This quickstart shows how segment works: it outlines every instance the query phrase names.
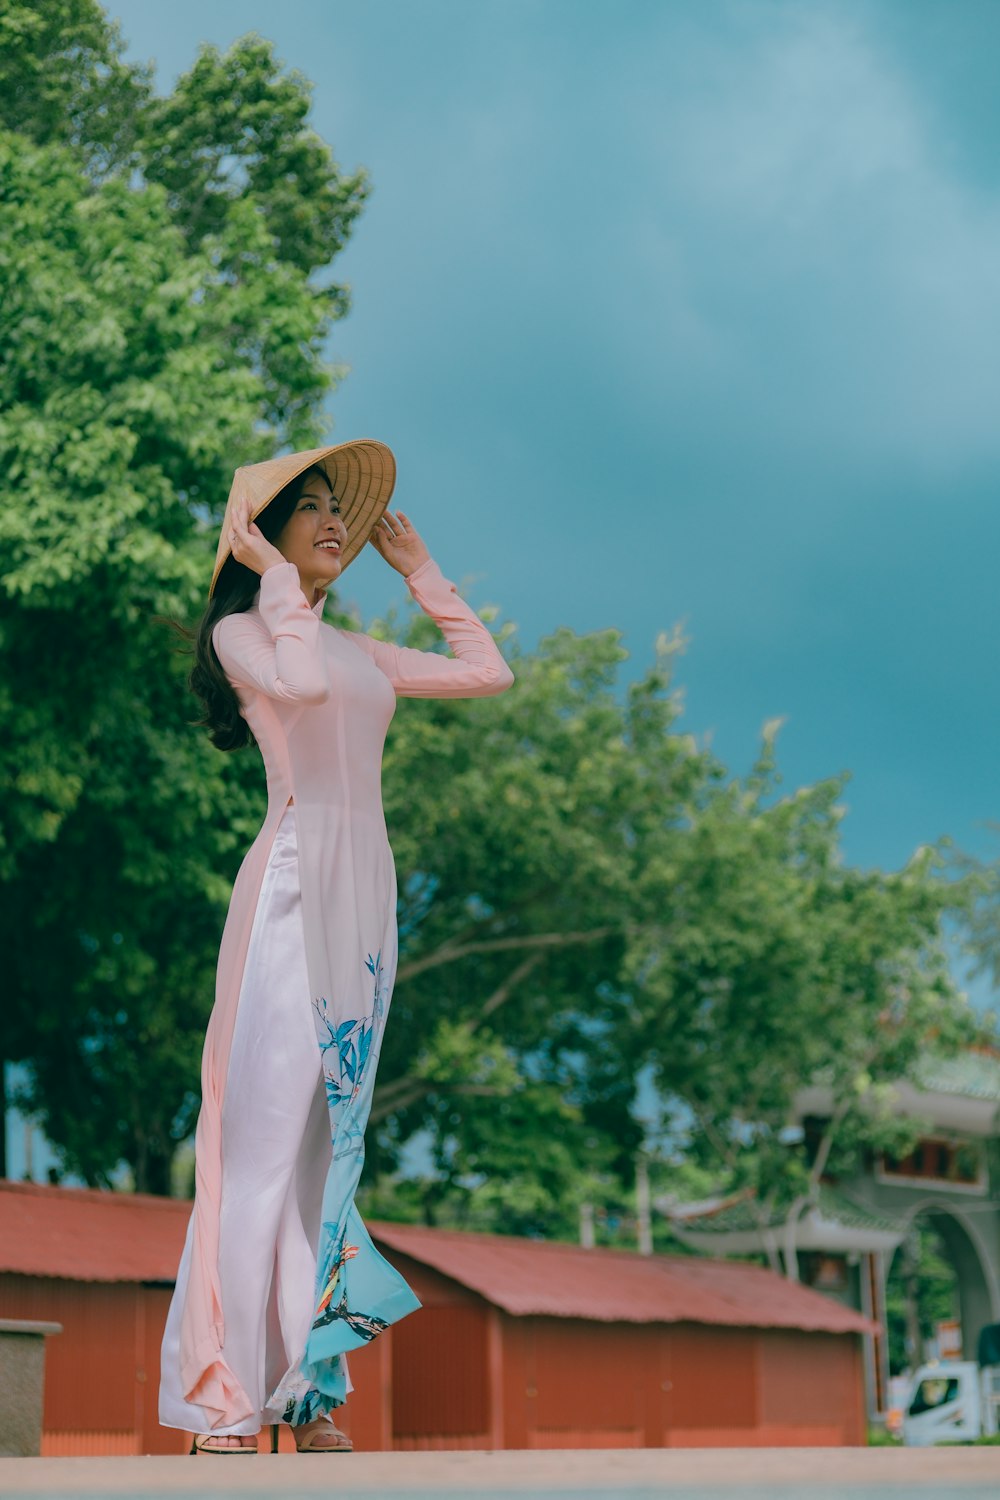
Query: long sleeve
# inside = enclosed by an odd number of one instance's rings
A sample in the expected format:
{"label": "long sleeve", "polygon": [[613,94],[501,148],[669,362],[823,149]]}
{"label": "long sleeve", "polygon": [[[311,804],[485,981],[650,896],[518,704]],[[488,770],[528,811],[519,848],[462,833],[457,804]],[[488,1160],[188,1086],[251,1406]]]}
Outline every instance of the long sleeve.
{"label": "long sleeve", "polygon": [[353,632],[349,635],[390,680],[398,696],[437,698],[499,695],[514,682],[513,675],[486,626],[458,594],[455,585],[445,578],[433,559],[429,559],[408,576],[407,583],[413,597],[438,626],[455,656],[449,657],[376,640],[364,634]]}
{"label": "long sleeve", "polygon": [[274,699],[313,705],[325,701],[330,692],[320,638],[321,621],[308,604],[302,592],[297,568],[291,562],[269,568],[262,576],[257,617],[244,613],[226,616],[214,627],[213,642],[222,666],[232,681],[257,689]]}

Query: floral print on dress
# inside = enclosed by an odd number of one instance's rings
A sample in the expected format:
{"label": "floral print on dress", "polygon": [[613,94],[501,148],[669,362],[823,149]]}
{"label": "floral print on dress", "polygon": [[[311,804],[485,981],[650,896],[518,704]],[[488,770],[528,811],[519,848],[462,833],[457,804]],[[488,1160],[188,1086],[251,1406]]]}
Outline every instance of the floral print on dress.
{"label": "floral print on dress", "polygon": [[343,1320],[351,1331],[368,1342],[389,1326],[388,1321],[375,1315],[353,1312],[348,1308],[345,1292],[336,1307],[331,1306],[323,1316],[315,1320],[313,1329],[321,1328],[338,1319]]}
{"label": "floral print on dress", "polygon": [[[295,1426],[326,1415],[337,1406],[343,1404],[342,1398],[320,1389],[308,1379],[298,1366],[288,1370],[266,1403],[261,1415],[263,1425],[281,1421]],[[342,1376],[339,1357],[330,1361],[329,1376]]]}
{"label": "floral print on dress", "polygon": [[365,1016],[347,1019],[337,1023],[331,1018],[329,1001],[323,996],[314,1001],[320,1032],[320,1046],[328,1105],[332,1112],[344,1103],[357,1099],[372,1051],[373,1041],[380,1036],[385,1014],[387,997],[380,952],[374,958],[367,954],[366,967],[375,980],[371,1012]]}
{"label": "floral print on dress", "polygon": [[311,1387],[300,1397],[290,1396],[282,1413],[281,1420],[295,1426],[301,1425],[328,1414],[330,1404],[315,1387]]}
{"label": "floral print on dress", "polygon": [[323,1314],[327,1312],[339,1279],[341,1268],[346,1261],[355,1257],[358,1253],[358,1247],[344,1244],[334,1262],[332,1272],[324,1288],[316,1310],[316,1321],[313,1326],[321,1326],[321,1322],[329,1321],[331,1315],[324,1318]]}
{"label": "floral print on dress", "polygon": [[[333,1151],[324,1200],[324,1217],[317,1269],[317,1301],[309,1340],[318,1339],[317,1347],[356,1347],[385,1330],[399,1313],[395,1304],[400,1297],[410,1300],[403,1313],[418,1304],[405,1284],[374,1249],[353,1205],[364,1154],[364,1134],[368,1119],[379,1050],[389,1002],[390,988],[380,949],[363,960],[370,999],[363,1015],[347,1016],[323,995],[313,1002],[326,1097],[330,1114]],[[324,1369],[328,1357],[315,1353],[305,1362],[321,1389],[328,1387]],[[360,1284],[355,1274],[353,1299],[347,1267],[355,1259],[360,1270]]]}

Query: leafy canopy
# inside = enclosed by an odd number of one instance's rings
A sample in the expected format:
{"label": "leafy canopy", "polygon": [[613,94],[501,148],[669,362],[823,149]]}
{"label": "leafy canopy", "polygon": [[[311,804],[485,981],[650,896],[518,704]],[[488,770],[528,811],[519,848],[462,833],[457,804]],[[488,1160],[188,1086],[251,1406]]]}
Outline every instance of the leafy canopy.
{"label": "leafy canopy", "polygon": [[[192,726],[183,659],[157,617],[197,618],[232,468],[287,446],[310,446],[327,436],[322,406],[337,380],[322,351],[348,300],[329,272],[369,192],[363,172],[344,173],[309,124],[310,86],[256,36],[202,53],[167,98],[154,95],[147,70],[123,61],[120,33],[92,0],[6,0],[0,19],[0,445],[6,504],[0,510],[0,779],[0,934],[11,963],[5,1058],[30,1065],[24,1097],[71,1170],[100,1183],[125,1160],[138,1187],[163,1192],[197,1109],[198,1063],[230,882],[262,816],[264,788],[254,753],[222,758]],[[941,956],[940,918],[957,896],[925,853],[896,876],[845,868],[839,855],[838,781],[781,798],[770,738],[752,775],[732,780],[711,753],[677,731],[670,637],[637,682],[622,687],[623,646],[613,630],[581,638],[564,629],[516,659],[517,687],[498,701],[403,703],[387,750],[384,799],[400,877],[401,963],[374,1109],[367,1194],[383,1210],[527,1232],[573,1234],[584,1201],[616,1212],[631,1190],[637,1150],[660,1150],[660,1175],[754,1185],[761,1204],[792,1208],[818,1172],[888,1128],[879,1092],[929,1038],[954,1043],[964,1019]],[[832,1092],[837,1130],[816,1152],[786,1140],[792,1097],[818,1069]],[[427,649],[438,643],[429,621],[413,616],[373,627]],[[430,1170],[400,1185],[404,1148],[422,1141]]]}
{"label": "leafy canopy", "polygon": [[[2,929],[14,969],[14,998],[3,1035],[6,1058],[32,1064],[27,1099],[73,1170],[100,1181],[124,1158],[141,1186],[164,1189],[176,1143],[188,1132],[196,1100],[198,1039],[211,1002],[214,953],[232,875],[259,808],[259,787],[192,730],[185,662],[158,616],[194,621],[199,613],[233,467],[325,437],[323,402],[337,381],[322,352],[347,299],[321,272],[349,234],[368,189],[364,173],[344,174],[308,124],[309,89],[258,37],[239,40],[225,55],[207,50],[165,101],[152,95],[146,73],[122,62],[120,33],[89,0],[8,1],[1,18],[8,82],[0,141],[0,450],[6,502],[0,513],[2,678],[0,725]],[[256,161],[238,109],[218,107],[225,78],[234,78],[255,112]],[[192,120],[191,155],[173,161],[164,141],[181,117]],[[239,157],[244,180],[222,183],[224,165]]]}

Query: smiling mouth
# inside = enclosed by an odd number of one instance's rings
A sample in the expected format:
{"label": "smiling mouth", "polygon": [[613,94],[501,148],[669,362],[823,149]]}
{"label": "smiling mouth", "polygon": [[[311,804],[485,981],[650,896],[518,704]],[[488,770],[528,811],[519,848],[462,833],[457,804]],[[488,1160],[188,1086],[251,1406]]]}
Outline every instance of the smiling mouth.
{"label": "smiling mouth", "polygon": [[339,553],[341,549],[339,542],[333,541],[324,541],[313,545],[318,549],[331,551]]}

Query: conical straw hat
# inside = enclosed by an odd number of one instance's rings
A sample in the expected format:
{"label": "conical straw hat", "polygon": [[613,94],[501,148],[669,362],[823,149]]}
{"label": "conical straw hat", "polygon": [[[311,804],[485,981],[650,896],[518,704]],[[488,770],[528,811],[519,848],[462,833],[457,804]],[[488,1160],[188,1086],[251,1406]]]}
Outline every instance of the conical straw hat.
{"label": "conical straw hat", "polygon": [[331,489],[341,503],[341,516],[348,531],[348,541],[341,555],[341,571],[359,554],[388,503],[394,487],[396,472],[395,458],[387,445],[374,440],[361,439],[341,444],[286,455],[259,463],[238,468],[235,473],[223,521],[209,593],[211,597],[220,573],[231,552],[228,538],[235,506],[249,495],[252,507],[251,519],[256,519],[284,486],[309,467],[319,467],[326,473]]}

